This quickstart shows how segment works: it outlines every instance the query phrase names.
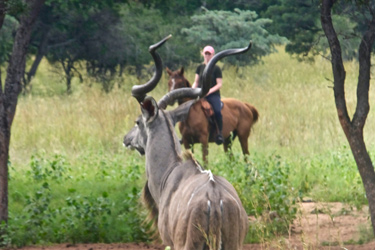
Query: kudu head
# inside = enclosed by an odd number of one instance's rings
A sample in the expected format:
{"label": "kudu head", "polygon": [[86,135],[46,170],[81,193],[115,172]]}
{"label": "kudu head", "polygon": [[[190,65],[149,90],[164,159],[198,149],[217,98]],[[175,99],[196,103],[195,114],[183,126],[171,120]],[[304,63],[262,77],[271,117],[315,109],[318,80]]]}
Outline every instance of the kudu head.
{"label": "kudu head", "polygon": [[[153,97],[146,95],[154,89],[160,80],[162,73],[162,62],[160,57],[156,50],[164,44],[171,36],[171,34],[157,43],[149,47],[149,51],[154,59],[156,71],[150,81],[142,85],[135,85],[132,89],[132,94],[139,102],[142,114],[137,118],[135,127],[133,127],[130,132],[124,136],[124,146],[135,149],[141,154],[147,154],[147,150],[151,147],[162,150],[166,144],[171,144],[171,141],[175,141],[174,145],[175,151],[181,152],[177,137],[171,139],[170,133],[176,134],[173,129],[176,122],[183,120],[187,115],[190,107],[194,101],[190,101],[181,105],[175,109],[170,111],[165,111],[167,106],[173,104],[174,101],[180,98],[198,98],[203,97],[208,93],[211,80],[211,76],[213,72],[215,64],[224,57],[231,55],[243,53],[247,51],[251,48],[251,41],[248,47],[237,49],[230,49],[219,52],[213,57],[205,68],[201,80],[201,84],[202,88],[191,88],[177,89],[170,92],[163,96],[157,103]],[[158,140],[151,143],[148,137],[158,135]],[[168,123],[170,126],[164,126]],[[159,153],[159,157],[163,157]],[[165,121],[167,118],[167,123]]]}

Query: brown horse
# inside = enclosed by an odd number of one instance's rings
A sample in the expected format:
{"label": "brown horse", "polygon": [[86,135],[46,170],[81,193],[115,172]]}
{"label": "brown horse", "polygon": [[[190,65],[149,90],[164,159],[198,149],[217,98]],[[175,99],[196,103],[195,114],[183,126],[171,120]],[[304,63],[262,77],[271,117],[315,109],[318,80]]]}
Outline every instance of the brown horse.
{"label": "brown horse", "polygon": [[[222,98],[223,108],[222,107],[223,127],[222,133],[225,140],[223,144],[226,153],[231,146],[231,142],[237,135],[241,145],[242,151],[245,156],[249,154],[248,147],[248,140],[252,126],[258,119],[259,114],[255,107],[247,103],[231,98]],[[191,107],[191,108],[187,119],[179,124],[180,132],[182,136],[182,141],[186,149],[188,149],[195,143],[202,143],[203,159],[206,164],[207,162],[208,148],[208,142],[214,142],[216,129],[214,124],[207,119],[203,110],[201,102],[205,99],[201,99]],[[191,87],[190,83],[184,76],[184,69],[182,66],[181,69],[172,72],[169,68],[165,68],[169,76],[168,87],[169,91],[181,88]],[[178,99],[179,105],[189,99]]]}

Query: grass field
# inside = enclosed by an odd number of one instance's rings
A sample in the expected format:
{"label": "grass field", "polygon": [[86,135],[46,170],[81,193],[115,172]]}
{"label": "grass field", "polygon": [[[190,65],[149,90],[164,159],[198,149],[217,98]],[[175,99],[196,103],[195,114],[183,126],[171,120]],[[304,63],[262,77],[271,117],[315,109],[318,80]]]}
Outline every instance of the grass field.
{"label": "grass field", "polygon": [[[19,245],[45,242],[84,241],[130,241],[147,239],[143,226],[133,233],[131,227],[140,224],[143,215],[138,215],[138,195],[144,181],[143,169],[144,159],[137,154],[122,147],[122,139],[139,113],[139,107],[130,94],[131,85],[146,82],[130,75],[115,80],[115,89],[108,94],[102,92],[98,83],[87,78],[84,84],[75,79],[73,83],[73,94],[66,96],[64,84],[59,76],[51,72],[51,66],[44,63],[33,82],[31,95],[20,96],[12,131],[10,154],[10,224],[12,230],[7,240]],[[227,177],[239,191],[248,212],[257,215],[263,211],[255,208],[272,205],[281,210],[289,206],[277,202],[287,194],[292,202],[304,197],[322,201],[343,201],[358,206],[366,203],[362,183],[346,139],[339,124],[334,103],[331,67],[329,62],[319,57],[312,63],[300,62],[285,53],[279,47],[279,52],[264,58],[263,64],[245,68],[224,67],[222,97],[233,97],[250,103],[258,109],[260,118],[254,127],[249,140],[250,164],[243,164],[239,143],[235,141],[233,151],[236,159],[233,163],[224,155],[222,147],[210,143],[209,166],[214,172]],[[346,92],[349,113],[353,114],[356,103],[356,86],[358,66],[356,62],[346,62],[345,66],[347,71]],[[365,128],[365,141],[373,160],[375,147],[375,111],[371,108]],[[161,83],[151,94],[158,100],[167,90],[167,79],[164,73]],[[184,68],[187,79],[193,80],[195,65]],[[267,205],[255,203],[262,199],[265,194],[270,199]],[[370,89],[370,107],[375,105],[374,91]],[[201,159],[200,146],[196,144],[195,157]],[[49,236],[46,228],[48,222],[55,232]],[[30,232],[30,225],[35,226],[41,230]],[[285,211],[286,217],[293,216],[293,211]],[[254,172],[260,173],[262,178],[255,178]],[[269,187],[263,193],[259,190],[265,186]],[[94,230],[95,236],[87,235]],[[122,228],[125,223],[131,228]],[[116,226],[111,232],[110,226]],[[69,232],[68,228],[76,229]]]}

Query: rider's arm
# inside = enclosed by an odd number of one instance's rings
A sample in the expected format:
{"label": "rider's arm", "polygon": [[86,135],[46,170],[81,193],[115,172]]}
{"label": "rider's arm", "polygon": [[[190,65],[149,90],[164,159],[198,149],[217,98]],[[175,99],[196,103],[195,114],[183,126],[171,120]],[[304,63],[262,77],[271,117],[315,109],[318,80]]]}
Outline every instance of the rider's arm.
{"label": "rider's arm", "polygon": [[192,86],[192,88],[197,88],[199,83],[199,74],[195,74],[195,78],[194,82]]}
{"label": "rider's arm", "polygon": [[206,94],[208,95],[217,91],[220,90],[221,86],[222,88],[222,78],[216,78],[216,85],[211,88],[210,89],[208,93]]}

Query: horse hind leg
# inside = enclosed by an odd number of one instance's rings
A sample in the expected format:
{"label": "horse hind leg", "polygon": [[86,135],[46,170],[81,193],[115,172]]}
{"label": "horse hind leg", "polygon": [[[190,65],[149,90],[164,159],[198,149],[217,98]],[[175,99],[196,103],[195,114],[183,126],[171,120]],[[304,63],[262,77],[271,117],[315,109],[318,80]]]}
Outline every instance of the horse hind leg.
{"label": "horse hind leg", "polygon": [[248,148],[248,137],[240,137],[239,135],[239,139],[241,146],[245,161],[247,162],[248,160],[249,151]]}

